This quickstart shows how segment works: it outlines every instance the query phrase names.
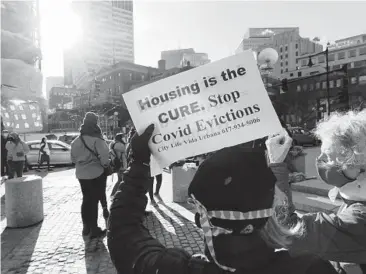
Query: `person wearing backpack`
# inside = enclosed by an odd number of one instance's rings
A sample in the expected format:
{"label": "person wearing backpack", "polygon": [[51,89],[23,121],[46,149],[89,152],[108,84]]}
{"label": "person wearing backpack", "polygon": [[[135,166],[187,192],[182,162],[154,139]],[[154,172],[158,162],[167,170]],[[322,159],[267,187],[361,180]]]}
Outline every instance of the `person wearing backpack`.
{"label": "person wearing backpack", "polygon": [[111,196],[113,197],[113,196],[117,189],[119,184],[122,182],[123,178],[123,173],[125,170],[127,166],[126,148],[126,144],[123,139],[123,135],[124,134],[120,133],[115,136],[115,140],[114,142],[110,144],[110,152],[113,165],[115,170],[117,170],[118,179],[112,190]]}
{"label": "person wearing backpack", "polygon": [[25,155],[29,152],[29,148],[27,144],[21,140],[18,134],[14,132],[11,132],[8,137],[8,141],[5,146],[7,151],[7,159],[9,171],[8,172],[8,179],[10,179],[14,178],[15,172],[18,178],[23,176],[23,172],[25,160]]}
{"label": "person wearing backpack", "polygon": [[103,193],[105,194],[107,175],[106,177],[105,169],[109,167],[110,162],[109,155],[109,149],[102,135],[101,129],[98,125],[98,117],[95,113],[89,112],[85,115],[80,131],[80,135],[71,143],[71,157],[76,169],[76,176],[80,183],[83,197],[81,208],[81,215],[83,223],[83,236],[90,236],[90,238],[94,238],[104,236],[106,231],[98,227],[98,205],[99,201],[102,201]]}

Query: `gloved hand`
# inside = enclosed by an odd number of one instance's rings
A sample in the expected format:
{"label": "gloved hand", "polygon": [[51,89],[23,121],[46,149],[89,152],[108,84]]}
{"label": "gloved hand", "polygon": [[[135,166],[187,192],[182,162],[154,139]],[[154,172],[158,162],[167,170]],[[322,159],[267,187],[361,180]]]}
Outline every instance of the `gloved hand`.
{"label": "gloved hand", "polygon": [[140,136],[135,132],[131,140],[131,156],[134,162],[140,163],[145,165],[149,165],[151,152],[148,143],[151,137],[155,127],[154,124],[150,124]]}
{"label": "gloved hand", "polygon": [[278,135],[267,138],[266,145],[268,153],[268,157],[271,164],[273,164],[282,163],[285,159],[292,145],[292,138],[289,137],[288,133],[284,130]]}

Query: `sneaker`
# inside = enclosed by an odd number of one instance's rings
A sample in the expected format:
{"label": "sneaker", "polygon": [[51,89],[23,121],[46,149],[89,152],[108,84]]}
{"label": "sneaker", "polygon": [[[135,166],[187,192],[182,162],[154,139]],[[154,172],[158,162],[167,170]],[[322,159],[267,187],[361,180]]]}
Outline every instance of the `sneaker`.
{"label": "sneaker", "polygon": [[104,237],[106,234],[106,230],[102,230],[102,229],[98,227],[96,228],[91,230],[90,239],[98,238],[100,237]]}

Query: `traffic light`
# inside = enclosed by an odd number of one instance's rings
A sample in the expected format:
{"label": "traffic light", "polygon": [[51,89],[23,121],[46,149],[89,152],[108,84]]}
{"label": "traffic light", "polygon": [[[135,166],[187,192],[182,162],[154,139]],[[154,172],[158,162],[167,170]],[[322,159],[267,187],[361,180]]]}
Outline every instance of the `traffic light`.
{"label": "traffic light", "polygon": [[282,82],[282,90],[284,91],[288,91],[288,82],[287,78],[283,78],[285,79],[282,79],[281,84]]}

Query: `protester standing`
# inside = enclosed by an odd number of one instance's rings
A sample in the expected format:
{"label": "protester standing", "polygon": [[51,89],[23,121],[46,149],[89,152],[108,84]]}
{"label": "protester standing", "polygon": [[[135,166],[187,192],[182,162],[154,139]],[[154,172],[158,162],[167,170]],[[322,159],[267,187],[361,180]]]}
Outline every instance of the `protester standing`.
{"label": "protester standing", "polygon": [[118,189],[118,185],[122,182],[123,178],[123,173],[125,170],[127,166],[126,145],[126,144],[123,139],[123,135],[124,134],[120,133],[116,135],[115,140],[110,146],[110,152],[112,160],[115,164],[118,169],[117,173],[118,177],[118,179],[114,186],[112,190],[111,196],[113,196],[117,190]]}
{"label": "protester standing", "polygon": [[156,184],[156,188],[154,193],[154,185],[153,183],[149,191],[149,196],[152,203],[156,203],[155,202],[154,196],[158,196],[160,199],[159,194],[159,193],[162,183],[162,174],[159,174],[155,176]]}
{"label": "protester standing", "polygon": [[15,172],[18,178],[23,176],[23,172],[26,154],[29,152],[29,148],[27,144],[22,141],[17,133],[13,132],[9,134],[8,138],[8,142],[6,143],[7,157],[8,167],[9,169],[8,174],[8,178],[10,179],[14,178]]}
{"label": "protester standing", "polygon": [[51,171],[50,164],[50,151],[49,146],[47,142],[47,138],[45,136],[41,141],[39,153],[38,170],[36,171],[40,171],[40,169],[44,162],[46,162],[47,163],[48,171]]}
{"label": "protester standing", "polygon": [[5,132],[3,131],[2,130],[1,137],[1,176],[5,176],[7,173],[7,150],[6,148],[7,136],[5,136]]}
{"label": "protester standing", "polygon": [[102,135],[101,129],[98,125],[98,117],[95,113],[89,112],[85,115],[80,131],[80,135],[71,143],[71,156],[76,168],[76,176],[79,180],[83,197],[81,208],[81,215],[83,223],[83,236],[90,235],[90,238],[94,238],[105,235],[105,231],[98,227],[98,202],[102,200],[102,195],[105,194],[105,189],[107,177],[104,173],[104,169],[109,166],[109,149]]}

